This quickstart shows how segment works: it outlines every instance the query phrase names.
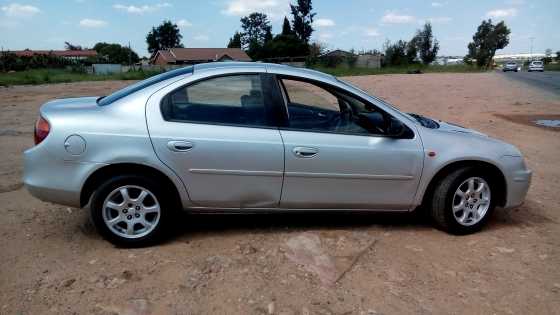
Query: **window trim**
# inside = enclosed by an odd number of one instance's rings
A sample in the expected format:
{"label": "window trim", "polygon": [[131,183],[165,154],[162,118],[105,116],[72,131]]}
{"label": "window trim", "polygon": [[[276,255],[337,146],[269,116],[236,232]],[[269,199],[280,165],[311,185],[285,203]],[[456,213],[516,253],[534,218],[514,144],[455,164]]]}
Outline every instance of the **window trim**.
{"label": "window trim", "polygon": [[[178,87],[165,94],[160,100],[159,109],[161,117],[165,122],[180,123],[224,126],[265,129],[277,129],[278,125],[277,113],[275,113],[274,106],[272,100],[274,99],[273,95],[269,95],[272,93],[270,78],[267,78],[267,74],[262,72],[235,72],[233,73],[225,73],[208,76],[194,80]],[[209,122],[194,120],[170,119],[166,119],[163,113],[163,108],[165,100],[172,94],[179,90],[183,89],[201,82],[217,78],[235,76],[243,76],[251,75],[260,76],[261,88],[263,95],[263,100],[264,104],[266,125],[259,125],[241,124],[221,122]]]}
{"label": "window trim", "polygon": [[[283,123],[277,127],[280,130],[306,132],[332,134],[336,134],[367,137],[380,137],[398,139],[416,139],[416,134],[413,129],[408,126],[399,119],[371,102],[366,100],[360,96],[330,84],[320,81],[312,79],[290,75],[280,74],[274,74],[276,82],[275,89],[283,89],[284,93],[286,93],[286,101],[282,96],[278,102],[282,102],[283,112]],[[326,90],[329,93],[337,97],[331,90],[333,90],[340,94],[344,94],[375,107],[378,110],[384,114],[389,116],[399,121],[408,129],[410,136],[395,136],[370,133],[366,134],[346,132],[322,130],[316,130],[293,128],[289,127],[289,114],[287,101],[289,101],[289,95],[285,89],[282,79],[304,82],[315,85]]]}

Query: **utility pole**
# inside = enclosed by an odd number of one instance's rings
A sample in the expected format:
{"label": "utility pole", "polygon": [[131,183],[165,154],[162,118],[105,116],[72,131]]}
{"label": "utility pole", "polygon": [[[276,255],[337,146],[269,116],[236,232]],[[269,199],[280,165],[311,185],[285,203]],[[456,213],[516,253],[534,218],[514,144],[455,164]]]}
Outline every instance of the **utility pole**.
{"label": "utility pole", "polygon": [[535,38],[536,37],[531,37],[529,38],[531,42],[530,47],[530,58],[531,62],[533,59],[533,55],[532,57],[533,51],[533,42]]}
{"label": "utility pole", "polygon": [[129,54],[129,68],[132,64],[131,59],[131,53],[130,42],[128,42]]}

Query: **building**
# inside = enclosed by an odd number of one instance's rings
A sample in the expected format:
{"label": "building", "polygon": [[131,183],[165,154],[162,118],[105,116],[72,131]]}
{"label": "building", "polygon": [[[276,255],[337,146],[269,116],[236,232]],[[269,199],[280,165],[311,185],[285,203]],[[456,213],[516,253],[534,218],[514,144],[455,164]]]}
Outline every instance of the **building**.
{"label": "building", "polygon": [[329,51],[319,56],[319,58],[332,57],[347,58],[355,56],[355,54],[351,52],[345,51],[340,49],[336,49],[336,50]]}
{"label": "building", "polygon": [[77,60],[88,59],[86,58],[98,56],[96,50],[38,50],[34,50],[24,49],[26,50],[14,51],[7,51],[7,53],[12,53],[19,57],[28,57],[44,55],[45,56],[53,56],[60,57],[68,59]]}
{"label": "building", "polygon": [[153,64],[162,66],[165,65],[189,65],[201,63],[221,61],[253,61],[244,51],[239,48],[172,48],[165,50],[160,50],[153,54],[149,61]]}
{"label": "building", "polygon": [[543,53],[519,53],[515,54],[496,54],[493,59],[497,62],[507,61],[514,60],[526,61],[527,60],[541,60],[546,57],[556,58],[556,53],[553,53],[549,55],[547,55]]}

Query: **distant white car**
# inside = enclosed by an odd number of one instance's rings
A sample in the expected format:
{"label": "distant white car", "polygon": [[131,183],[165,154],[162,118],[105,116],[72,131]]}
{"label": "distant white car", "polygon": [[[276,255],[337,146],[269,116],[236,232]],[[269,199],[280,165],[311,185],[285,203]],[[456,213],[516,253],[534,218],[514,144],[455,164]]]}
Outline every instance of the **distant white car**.
{"label": "distant white car", "polygon": [[517,63],[513,62],[508,62],[503,66],[502,71],[505,72],[511,71],[518,72],[518,67]]}
{"label": "distant white car", "polygon": [[532,61],[529,66],[528,71],[528,72],[537,71],[544,72],[544,65],[542,61]]}

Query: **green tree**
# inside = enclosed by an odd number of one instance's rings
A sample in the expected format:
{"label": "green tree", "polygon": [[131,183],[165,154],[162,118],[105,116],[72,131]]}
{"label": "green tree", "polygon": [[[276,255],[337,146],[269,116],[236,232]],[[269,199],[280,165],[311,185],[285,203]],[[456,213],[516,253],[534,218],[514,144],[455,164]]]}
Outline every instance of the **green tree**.
{"label": "green tree", "polygon": [[483,67],[488,68],[490,67],[495,54],[496,50],[505,48],[509,43],[509,35],[511,32],[504,22],[504,20],[495,25],[492,23],[491,19],[483,20],[478,27],[477,31],[473,36],[473,41],[468,44],[468,53],[465,57],[466,60],[476,60],[477,67]]}
{"label": "green tree", "polygon": [[439,48],[439,42],[433,36],[432,27],[429,22],[425,23],[423,29],[417,31],[417,33],[413,40],[416,44],[419,56],[423,63],[427,65],[434,61],[437,55]]}
{"label": "green tree", "polygon": [[236,31],[233,36],[229,39],[229,42],[227,46],[229,48],[241,48],[241,39],[242,35],[240,32]]}
{"label": "green tree", "polygon": [[78,50],[82,50],[82,46],[78,45],[74,45],[68,42],[65,42],[65,49],[68,50],[73,51]]}
{"label": "green tree", "polygon": [[248,16],[241,18],[241,26],[243,30],[241,37],[242,48],[247,51],[249,56],[254,59],[258,59],[260,58],[259,54],[266,42],[271,40],[272,35],[270,22],[266,14],[254,12]]}
{"label": "green tree", "polygon": [[262,50],[262,58],[287,57],[296,57],[307,56],[309,52],[309,48],[307,44],[306,44],[294,35],[288,35],[278,34],[271,40],[266,43]]}
{"label": "green tree", "polygon": [[406,54],[407,48],[407,42],[399,39],[396,43],[392,43],[388,40],[384,44],[385,57],[384,58],[384,65],[397,66],[401,65],[405,65],[408,63]]}
{"label": "green tree", "polygon": [[182,36],[179,29],[177,25],[168,20],[156,27],[152,27],[152,30],[147,34],[146,39],[148,46],[148,50],[151,54],[160,50],[178,47],[183,47],[181,42]]}
{"label": "green tree", "polygon": [[281,35],[293,35],[293,31],[290,23],[286,16],[285,18],[284,16],[283,26],[282,27],[282,31]]}
{"label": "green tree", "polygon": [[556,59],[555,57],[556,61],[560,61],[560,51],[557,51],[556,54]]}
{"label": "green tree", "polygon": [[290,5],[293,18],[292,24],[293,26],[293,31],[298,38],[307,44],[308,44],[313,31],[312,25],[313,19],[316,14],[312,12],[312,0],[297,0],[297,5]]}
{"label": "green tree", "polygon": [[98,42],[93,48],[98,54],[99,58],[103,60],[104,62],[122,64],[136,63],[140,60],[138,54],[132,50],[128,47],[119,45],[121,44],[112,43]]}
{"label": "green tree", "polygon": [[548,63],[552,62],[552,49],[549,48],[545,50],[545,57],[543,58],[543,62],[546,64],[550,64]]}
{"label": "green tree", "polygon": [[418,45],[419,39],[417,35],[416,35],[407,43],[405,52],[406,60],[408,64],[412,64],[416,62],[416,60],[418,53]]}

